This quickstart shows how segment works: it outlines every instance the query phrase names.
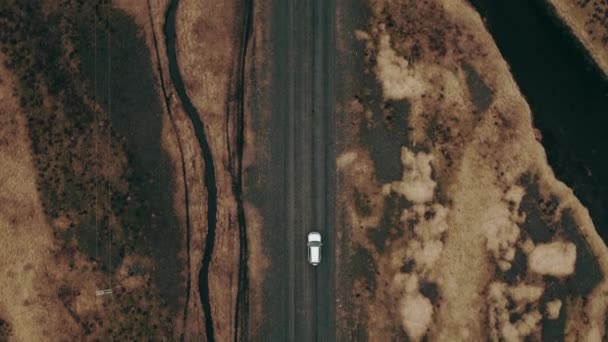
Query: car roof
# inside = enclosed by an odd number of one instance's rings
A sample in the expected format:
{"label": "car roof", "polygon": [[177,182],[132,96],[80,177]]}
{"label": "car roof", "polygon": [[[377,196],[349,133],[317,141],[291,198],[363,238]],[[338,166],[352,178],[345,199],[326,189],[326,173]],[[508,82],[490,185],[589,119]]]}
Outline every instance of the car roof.
{"label": "car roof", "polygon": [[308,235],[308,241],[316,241],[320,242],[321,240],[321,234],[317,232],[310,232]]}
{"label": "car roof", "polygon": [[320,262],[320,247],[310,248],[310,261],[314,263],[316,263]]}

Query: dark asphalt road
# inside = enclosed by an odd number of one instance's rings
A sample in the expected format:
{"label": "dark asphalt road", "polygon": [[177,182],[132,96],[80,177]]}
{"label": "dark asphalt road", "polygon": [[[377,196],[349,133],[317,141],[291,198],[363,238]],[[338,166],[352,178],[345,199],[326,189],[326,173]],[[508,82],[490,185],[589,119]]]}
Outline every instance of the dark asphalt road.
{"label": "dark asphalt road", "polygon": [[[268,171],[273,180],[273,198],[268,200],[272,203],[273,215],[265,218],[265,233],[271,258],[271,266],[266,284],[266,309],[265,316],[268,322],[260,337],[269,341],[335,341],[334,230],[334,156],[333,145],[334,118],[333,109],[334,15],[333,1],[318,1],[275,1],[272,6],[272,86],[269,148],[271,161]],[[315,268],[307,263],[306,235],[313,230],[321,232],[323,239],[322,262]]]}

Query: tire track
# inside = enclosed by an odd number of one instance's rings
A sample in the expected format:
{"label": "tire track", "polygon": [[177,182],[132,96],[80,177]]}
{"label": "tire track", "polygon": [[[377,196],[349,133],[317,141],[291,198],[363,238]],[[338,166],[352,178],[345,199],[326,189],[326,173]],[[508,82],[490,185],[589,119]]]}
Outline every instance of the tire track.
{"label": "tire track", "polygon": [[217,220],[217,193],[215,169],[214,162],[203,124],[197,111],[187,94],[178,65],[175,45],[176,43],[176,34],[175,25],[177,10],[179,4],[179,0],[172,0],[167,9],[165,16],[165,39],[167,54],[169,65],[169,73],[179,97],[193,125],[197,139],[202,151],[205,168],[203,171],[204,181],[207,192],[207,236],[204,250],[201,270],[199,274],[199,289],[201,301],[205,318],[205,328],[207,341],[215,341],[214,327],[209,294],[209,270],[215,242],[215,232]]}
{"label": "tire track", "polygon": [[244,142],[244,137],[245,117],[244,113],[245,107],[245,85],[246,59],[248,55],[248,47],[252,36],[253,18],[253,0],[249,0],[245,5],[243,16],[243,21],[239,62],[237,70],[238,75],[237,84],[237,100],[238,108],[236,120],[236,149],[237,161],[236,172],[232,173],[233,181],[233,192],[236,199],[239,230],[239,241],[240,248],[239,253],[238,286],[235,313],[235,323],[234,342],[240,340],[244,341],[248,340],[248,314],[249,304],[248,271],[247,259],[248,253],[247,229],[242,197],[242,165]]}

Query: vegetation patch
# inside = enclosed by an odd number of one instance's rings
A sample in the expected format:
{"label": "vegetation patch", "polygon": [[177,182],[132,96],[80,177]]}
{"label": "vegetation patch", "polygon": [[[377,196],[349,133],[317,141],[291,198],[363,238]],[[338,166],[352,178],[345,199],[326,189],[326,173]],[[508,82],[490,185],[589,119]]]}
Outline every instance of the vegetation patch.
{"label": "vegetation patch", "polygon": [[[117,294],[105,304],[102,316],[121,324],[121,328],[109,328],[107,324],[100,324],[114,340],[124,340],[126,330],[138,338],[150,339],[156,336],[171,336],[169,318],[176,310],[185,285],[181,276],[182,264],[178,256],[184,239],[173,210],[172,166],[161,147],[162,110],[157,94],[148,50],[133,19],[121,11],[110,7],[108,1],[83,1],[47,2],[2,0],[0,15],[0,48],[6,56],[6,66],[17,76],[20,105],[26,116],[34,163],[38,171],[37,186],[47,219],[58,242],[64,246],[58,250],[73,272],[84,264],[74,261],[81,253],[92,266],[92,271],[106,274],[99,279],[112,279],[125,256],[132,255],[152,258],[156,264],[149,271],[149,281],[142,287],[127,294]],[[77,292],[57,291],[61,300],[85,295]],[[135,314],[124,311],[131,307],[141,312]],[[97,284],[101,289],[110,284],[102,282]],[[110,314],[109,307],[121,309]],[[154,318],[143,317],[154,314]]]}
{"label": "vegetation patch", "polygon": [[12,334],[12,328],[9,322],[8,322],[0,317],[0,341],[8,341]]}

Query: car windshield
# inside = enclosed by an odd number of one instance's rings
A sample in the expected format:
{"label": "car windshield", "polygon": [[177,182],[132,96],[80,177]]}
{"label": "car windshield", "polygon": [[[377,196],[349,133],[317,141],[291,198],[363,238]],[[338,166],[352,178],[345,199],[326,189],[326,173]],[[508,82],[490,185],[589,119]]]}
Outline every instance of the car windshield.
{"label": "car windshield", "polygon": [[319,247],[321,246],[321,242],[316,241],[313,241],[309,242],[309,245],[312,247]]}

